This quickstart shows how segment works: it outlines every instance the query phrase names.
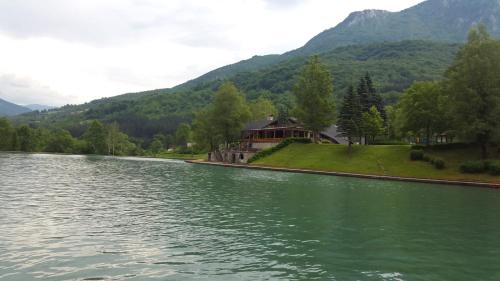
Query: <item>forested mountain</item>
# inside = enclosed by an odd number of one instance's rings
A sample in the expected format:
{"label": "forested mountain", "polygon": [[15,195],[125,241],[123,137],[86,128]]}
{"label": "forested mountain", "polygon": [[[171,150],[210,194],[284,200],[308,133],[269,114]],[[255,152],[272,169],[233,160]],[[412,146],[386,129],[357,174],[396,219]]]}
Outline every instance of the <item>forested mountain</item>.
{"label": "forested mountain", "polygon": [[13,116],[31,111],[31,109],[6,101],[2,99],[0,99],[0,116]]}
{"label": "forested mountain", "polygon": [[56,108],[57,107],[52,106],[37,104],[31,104],[24,106],[34,111],[39,111],[48,110]]}
{"label": "forested mountain", "polygon": [[429,0],[406,10],[395,13],[383,11],[366,11],[353,13],[345,21],[333,28],[320,33],[301,48],[281,55],[257,56],[245,61],[222,67],[171,89],[161,89],[138,93],[131,93],[111,98],[100,99],[82,105],[68,106],[42,113],[36,112],[25,114],[16,119],[20,123],[29,122],[46,126],[57,126],[69,129],[77,136],[85,129],[90,120],[97,119],[107,122],[118,121],[123,132],[138,138],[148,138],[159,132],[172,133],[179,123],[192,120],[194,112],[210,102],[214,92],[224,80],[231,80],[245,93],[248,99],[255,99],[260,96],[268,97],[276,103],[290,106],[290,95],[295,75],[312,54],[319,54],[322,60],[333,74],[335,94],[338,99],[345,91],[346,86],[357,82],[359,77],[369,72],[375,81],[375,85],[388,102],[396,101],[398,94],[415,81],[440,79],[466,37],[468,31],[473,24],[484,23],[494,36],[500,35],[500,0]]}
{"label": "forested mountain", "polygon": [[204,75],[173,88],[172,91],[185,90],[204,82],[228,78],[239,72],[259,70],[284,61],[298,57],[309,56],[314,54],[327,52],[342,46],[411,40],[421,40],[454,43],[464,43],[470,28],[479,23],[485,24],[492,35],[496,37],[500,36],[500,0],[429,0],[400,12],[392,12],[377,10],[368,10],[352,13],[340,24],[319,34],[313,38],[302,47],[281,55],[256,56],[250,59],[219,68]]}
{"label": "forested mountain", "polygon": [[[21,123],[36,121],[46,125],[68,128],[77,136],[83,131],[90,120],[98,119],[108,123],[118,121],[122,130],[129,135],[142,138],[150,137],[158,132],[173,132],[179,123],[192,121],[193,113],[210,102],[215,91],[224,80],[215,80],[199,84],[189,90],[172,93],[167,90],[158,90],[149,92],[135,99],[125,98],[110,98],[97,100],[83,105],[67,106],[46,112],[33,112],[16,118]],[[371,74],[380,92],[388,99],[405,89],[415,80],[438,80],[451,63],[455,54],[459,48],[459,44],[446,44],[421,41],[404,41],[400,42],[341,47],[319,55],[321,60],[327,65],[334,78],[335,97],[340,98],[351,83],[357,83],[358,79],[367,72]],[[296,75],[309,57],[297,57],[257,71],[241,72],[229,78],[251,100],[264,96],[279,104],[291,106],[290,92]]]}
{"label": "forested mountain", "polygon": [[500,36],[500,1],[496,0],[429,0],[410,8],[396,13],[377,10],[367,10],[353,13],[344,21],[340,24],[319,34],[312,39],[303,47],[292,53],[308,55],[334,47],[356,44],[363,44],[377,42],[408,40],[426,40],[444,42],[464,42],[471,27],[479,23],[485,24],[493,36]]}

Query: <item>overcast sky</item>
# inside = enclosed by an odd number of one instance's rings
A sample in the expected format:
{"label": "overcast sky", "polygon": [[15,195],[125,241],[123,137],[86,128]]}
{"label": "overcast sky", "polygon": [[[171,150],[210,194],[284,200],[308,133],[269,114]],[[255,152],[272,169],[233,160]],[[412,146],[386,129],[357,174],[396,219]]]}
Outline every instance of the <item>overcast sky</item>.
{"label": "overcast sky", "polygon": [[211,0],[19,0],[0,0],[0,97],[19,104],[30,104],[35,103],[53,105],[82,103],[98,98],[145,90],[171,87],[203,74],[215,68],[257,55],[285,52],[300,47],[316,34],[339,23],[351,12],[366,9],[380,9],[398,11],[412,6],[424,0]]}

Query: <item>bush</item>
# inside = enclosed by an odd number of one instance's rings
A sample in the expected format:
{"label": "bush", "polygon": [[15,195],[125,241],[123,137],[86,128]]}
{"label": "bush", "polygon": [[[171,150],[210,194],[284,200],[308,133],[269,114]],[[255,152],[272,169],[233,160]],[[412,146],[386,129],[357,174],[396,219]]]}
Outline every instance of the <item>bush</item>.
{"label": "bush", "polygon": [[410,144],[408,142],[398,141],[384,140],[386,141],[376,141],[370,144],[375,145],[406,145]]}
{"label": "bush", "polygon": [[497,161],[493,162],[489,162],[488,166],[488,170],[491,175],[496,176],[500,176],[500,161]]}
{"label": "bush", "polygon": [[478,173],[482,173],[486,171],[488,166],[487,162],[481,161],[470,161],[463,163],[460,167],[460,171],[463,173],[472,173],[470,174]]}
{"label": "bush", "polygon": [[412,150],[423,150],[427,147],[424,145],[413,145],[411,146]]}
{"label": "bush", "polygon": [[424,156],[424,151],[422,150],[412,150],[410,154],[410,158],[412,161],[416,161],[423,160]]}
{"label": "bush", "polygon": [[432,157],[429,156],[425,154],[424,155],[422,160],[427,162],[431,162],[433,160]]}
{"label": "bush", "polygon": [[288,138],[286,139],[276,146],[268,149],[263,150],[257,153],[252,157],[248,160],[248,163],[251,163],[268,156],[284,148],[293,143],[297,143],[308,144],[312,142],[311,139],[307,138]]}
{"label": "bush", "polygon": [[434,160],[433,158],[433,163],[436,168],[440,170],[444,169],[446,165],[445,166],[445,162],[444,160],[439,158],[435,158]]}

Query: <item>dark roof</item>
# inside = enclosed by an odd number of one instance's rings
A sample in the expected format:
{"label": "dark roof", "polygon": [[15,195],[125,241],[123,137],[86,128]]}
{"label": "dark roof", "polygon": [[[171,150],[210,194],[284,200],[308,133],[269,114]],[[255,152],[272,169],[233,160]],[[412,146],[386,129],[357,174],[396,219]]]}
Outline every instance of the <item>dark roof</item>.
{"label": "dark roof", "polygon": [[331,126],[319,134],[322,136],[332,140],[338,143],[339,144],[348,144],[348,141],[342,136],[340,132],[338,132],[338,127],[337,125],[333,125]]}
{"label": "dark roof", "polygon": [[268,126],[274,122],[276,121],[272,120],[269,120],[265,119],[267,120],[254,121],[254,122],[247,123],[244,129],[245,130],[255,130],[262,129]]}
{"label": "dark roof", "polygon": [[[264,120],[249,122],[251,123],[247,123],[244,129],[245,131],[252,130],[256,130],[263,129],[275,123],[277,124],[279,121],[275,119],[273,120],[264,119]],[[290,126],[291,124],[295,124],[296,125],[298,123],[296,118],[290,117],[288,120],[287,124],[283,124],[283,127]]]}

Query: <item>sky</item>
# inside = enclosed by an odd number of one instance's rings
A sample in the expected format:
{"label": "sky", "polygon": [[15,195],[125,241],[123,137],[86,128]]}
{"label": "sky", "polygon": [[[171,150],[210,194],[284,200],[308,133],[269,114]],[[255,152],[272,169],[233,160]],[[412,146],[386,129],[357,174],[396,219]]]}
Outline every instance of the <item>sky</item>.
{"label": "sky", "polygon": [[99,98],[140,91],[172,87],[219,67],[258,55],[279,54],[302,46],[315,35],[341,22],[352,12],[367,9],[380,9],[392,11],[399,11],[424,1],[422,0],[161,0],[0,0],[0,98],[19,104],[40,104],[57,106],[87,102]]}

